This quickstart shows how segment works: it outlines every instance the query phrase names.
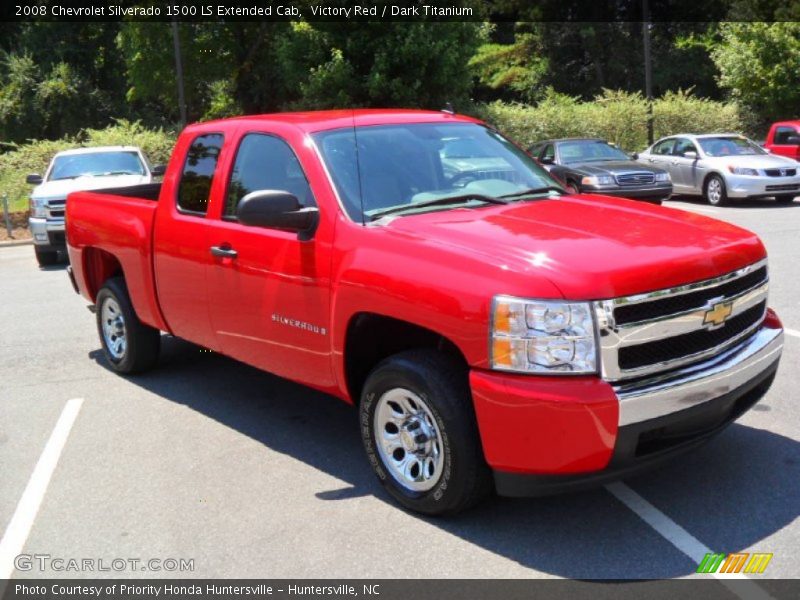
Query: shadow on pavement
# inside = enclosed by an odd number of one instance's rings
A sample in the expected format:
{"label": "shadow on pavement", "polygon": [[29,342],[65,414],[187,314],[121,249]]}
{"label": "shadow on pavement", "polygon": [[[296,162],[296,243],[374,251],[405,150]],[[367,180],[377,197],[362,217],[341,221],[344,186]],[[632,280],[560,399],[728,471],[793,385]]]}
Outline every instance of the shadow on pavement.
{"label": "shadow on pavement", "polygon": [[[129,380],[169,401],[182,404],[273,449],[286,454],[350,484],[342,489],[320,490],[315,496],[328,502],[369,495],[391,503],[370,470],[363,452],[354,409],[341,401],[199,348],[185,341],[164,336],[159,366],[153,371]],[[465,514],[446,519],[425,519],[428,523],[477,546],[534,569],[562,577],[592,579],[657,578],[684,576],[693,573],[697,565],[659,536],[603,489],[540,499],[493,499]],[[800,444],[784,436],[736,424],[711,443],[664,468],[628,482],[636,490],[716,552],[730,552],[753,546],[760,550],[759,542],[792,522],[800,512]],[[107,368],[101,350],[94,350],[89,356]]]}

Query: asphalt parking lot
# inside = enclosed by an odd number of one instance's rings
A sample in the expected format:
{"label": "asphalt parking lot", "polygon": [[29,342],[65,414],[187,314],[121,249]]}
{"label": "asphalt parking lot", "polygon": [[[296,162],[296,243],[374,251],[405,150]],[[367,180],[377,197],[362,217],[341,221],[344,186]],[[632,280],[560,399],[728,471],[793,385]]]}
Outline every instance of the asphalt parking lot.
{"label": "asphalt parking lot", "polygon": [[[774,555],[763,577],[799,578],[800,568],[793,555],[800,544],[800,414],[797,371],[800,366],[800,198],[788,207],[761,200],[719,209],[690,200],[670,201],[667,205],[734,222],[761,234],[770,254],[771,300],[787,328],[785,355],[773,388],[757,406],[713,442],[664,468],[610,488],[557,497],[526,500],[495,499],[454,519],[426,519],[404,512],[392,502],[375,481],[362,451],[354,411],[336,400],[172,338],[165,338],[159,368],[136,378],[122,378],[104,367],[92,315],[70,286],[63,267],[38,269],[30,246],[0,248],[0,530],[5,530],[4,549],[67,559],[193,559],[194,571],[182,573],[127,568],[102,574],[121,577],[542,578],[662,578],[695,576],[699,552],[766,552]],[[98,573],[33,569],[12,571],[14,577],[90,577]],[[0,578],[9,576],[9,556],[0,554]],[[59,454],[39,459],[55,436]]]}

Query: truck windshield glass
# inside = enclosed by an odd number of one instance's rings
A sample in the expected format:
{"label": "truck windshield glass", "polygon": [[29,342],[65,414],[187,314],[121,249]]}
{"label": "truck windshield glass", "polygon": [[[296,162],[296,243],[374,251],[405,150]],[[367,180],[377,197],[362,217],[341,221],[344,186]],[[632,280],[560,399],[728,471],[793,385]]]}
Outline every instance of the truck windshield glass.
{"label": "truck windshield glass", "polygon": [[56,157],[48,179],[50,181],[76,178],[86,176],[96,177],[101,176],[128,175],[145,175],[146,171],[139,154],[135,152],[123,151],[115,151],[111,152],[102,152],[66,155]]}
{"label": "truck windshield glass", "polygon": [[586,141],[573,141],[561,143],[559,149],[561,157],[561,161],[566,164],[570,163],[619,160],[630,160],[630,157],[619,149],[603,141],[588,140]]}
{"label": "truck windshield glass", "polygon": [[545,195],[561,189],[556,181],[527,154],[498,133],[480,125],[467,123],[417,123],[413,124],[370,126],[338,129],[316,133],[314,137],[346,211],[354,221],[366,222],[381,214],[415,213],[487,205],[480,197],[500,198],[529,190]]}
{"label": "truck windshield glass", "polygon": [[710,137],[708,138],[698,138],[698,141],[705,154],[711,157],[745,155],[758,155],[767,154],[767,152],[748,139],[741,137]]}

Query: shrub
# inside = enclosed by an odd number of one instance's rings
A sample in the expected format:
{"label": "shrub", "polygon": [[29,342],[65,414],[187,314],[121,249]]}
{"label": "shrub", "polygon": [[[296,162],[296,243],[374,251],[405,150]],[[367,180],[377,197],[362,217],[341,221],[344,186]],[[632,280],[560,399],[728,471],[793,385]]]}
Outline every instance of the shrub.
{"label": "shrub", "polygon": [[[566,137],[598,137],[606,139],[629,151],[640,150],[647,146],[647,102],[640,94],[608,90],[588,103],[550,90],[542,101],[535,106],[498,102],[476,107],[475,114],[488,121],[525,147],[539,140]],[[737,106],[695,97],[688,91],[669,92],[653,102],[654,134],[656,138],[678,133],[741,132],[745,128]]]}
{"label": "shrub", "polygon": [[147,129],[138,122],[130,122],[122,120],[104,129],[90,129],[84,130],[74,137],[67,137],[56,140],[36,140],[16,146],[14,150],[0,154],[0,195],[7,193],[9,197],[10,210],[14,211],[25,210],[32,187],[24,182],[28,173],[44,173],[51,159],[57,152],[73,148],[113,145],[131,145],[141,147],[152,164],[165,163],[170,156],[176,135],[174,131],[165,131],[161,129]]}

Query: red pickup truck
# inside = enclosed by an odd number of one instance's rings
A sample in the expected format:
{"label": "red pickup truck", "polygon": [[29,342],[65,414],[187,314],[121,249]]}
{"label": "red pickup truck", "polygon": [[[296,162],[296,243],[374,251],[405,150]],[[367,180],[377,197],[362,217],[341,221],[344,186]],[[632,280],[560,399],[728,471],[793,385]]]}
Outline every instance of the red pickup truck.
{"label": "red pickup truck", "polygon": [[112,369],[125,374],[143,371],[156,364],[161,332],[167,332],[275,374],[321,390],[356,406],[368,460],[387,491],[407,508],[427,514],[452,514],[474,504],[493,490],[506,496],[538,495],[593,485],[650,467],[709,438],[751,407],[771,387],[783,346],[781,321],[767,305],[768,275],[765,248],[754,233],[699,215],[620,199],[569,193],[516,144],[477,120],[441,111],[359,110],[253,116],[191,125],[180,136],[162,184],[70,194],[67,206],[67,234],[73,284],[93,306],[101,344]]}
{"label": "red pickup truck", "polygon": [[775,122],[771,127],[763,147],[774,154],[786,156],[800,161],[800,120]]}

